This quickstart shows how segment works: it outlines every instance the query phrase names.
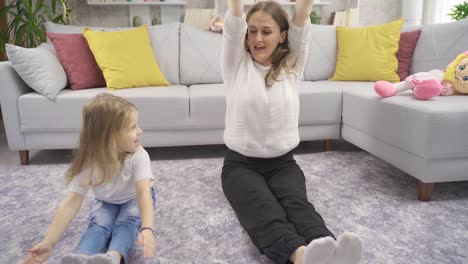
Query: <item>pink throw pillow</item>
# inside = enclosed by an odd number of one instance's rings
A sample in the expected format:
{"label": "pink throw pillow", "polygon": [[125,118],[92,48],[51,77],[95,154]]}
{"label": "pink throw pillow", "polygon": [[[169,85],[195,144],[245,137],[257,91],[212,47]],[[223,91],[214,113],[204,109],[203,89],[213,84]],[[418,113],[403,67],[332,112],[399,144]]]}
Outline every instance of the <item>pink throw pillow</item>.
{"label": "pink throw pillow", "polygon": [[58,57],[65,71],[72,90],[76,90],[100,87],[105,87],[106,83],[101,70],[97,64],[85,38],[80,34],[69,34],[47,33],[48,38],[51,40],[55,48]]}
{"label": "pink throw pillow", "polygon": [[400,35],[399,49],[397,53],[398,67],[398,74],[401,81],[405,80],[409,75],[410,65],[411,67],[413,53],[416,46],[422,30],[415,30],[417,31],[403,32]]}

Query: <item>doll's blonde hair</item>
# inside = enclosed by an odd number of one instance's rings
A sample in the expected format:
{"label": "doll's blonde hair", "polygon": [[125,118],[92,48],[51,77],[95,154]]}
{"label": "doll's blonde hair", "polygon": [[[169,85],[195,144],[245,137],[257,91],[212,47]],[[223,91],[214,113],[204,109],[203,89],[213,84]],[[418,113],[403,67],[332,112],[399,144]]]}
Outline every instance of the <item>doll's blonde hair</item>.
{"label": "doll's blonde hair", "polygon": [[465,52],[457,56],[454,61],[451,62],[446,69],[443,80],[451,82],[453,82],[455,78],[455,72],[460,61],[466,58],[468,58],[468,51],[465,51]]}
{"label": "doll's blonde hair", "polygon": [[73,160],[67,172],[66,177],[67,184],[71,182],[76,175],[86,168],[89,168],[89,185],[98,185],[109,182],[117,175],[120,171],[125,154],[120,150],[119,145],[124,130],[128,125],[130,119],[129,116],[136,108],[133,104],[123,98],[106,93],[102,93],[94,97],[83,109],[83,121],[80,136],[79,148],[75,151]]}

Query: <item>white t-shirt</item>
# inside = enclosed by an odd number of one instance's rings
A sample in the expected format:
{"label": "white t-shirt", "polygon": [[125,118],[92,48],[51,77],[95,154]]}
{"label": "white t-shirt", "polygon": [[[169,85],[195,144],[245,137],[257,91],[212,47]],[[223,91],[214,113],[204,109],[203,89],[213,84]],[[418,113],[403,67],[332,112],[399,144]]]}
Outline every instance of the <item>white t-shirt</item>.
{"label": "white t-shirt", "polygon": [[93,192],[95,197],[100,200],[114,204],[122,204],[132,199],[136,198],[135,183],[138,181],[145,179],[154,179],[151,167],[149,155],[141,145],[136,152],[128,154],[124,162],[122,169],[118,175],[114,177],[111,182],[96,186],[89,186],[87,181],[89,169],[87,168],[74,177],[69,186],[69,191],[75,192],[82,195],[84,198],[90,188]]}
{"label": "white t-shirt", "polygon": [[298,122],[299,118],[299,90],[311,39],[310,34],[310,23],[300,28],[291,23],[288,32],[288,43],[293,55],[289,58],[290,66],[295,60],[295,66],[289,74],[281,72],[278,80],[271,87],[267,87],[263,78],[270,68],[255,63],[251,56],[244,48],[245,35],[247,31],[247,23],[244,14],[243,18],[232,16],[228,11],[225,16],[223,28],[222,65],[223,82],[225,87],[227,104],[225,122],[224,140],[227,147],[246,156],[252,157],[269,158],[280,156],[290,151],[299,144]]}

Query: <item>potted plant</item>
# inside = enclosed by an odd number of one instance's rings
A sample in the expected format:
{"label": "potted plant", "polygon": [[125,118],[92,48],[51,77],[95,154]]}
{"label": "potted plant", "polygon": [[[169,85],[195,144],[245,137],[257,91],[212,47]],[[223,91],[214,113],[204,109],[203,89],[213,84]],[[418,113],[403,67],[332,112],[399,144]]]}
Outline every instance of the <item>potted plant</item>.
{"label": "potted plant", "polygon": [[454,20],[460,20],[464,18],[468,17],[468,3],[467,1],[463,1],[465,2],[456,5],[452,7],[451,12],[453,13],[447,14]]}
{"label": "potted plant", "polygon": [[10,15],[11,19],[7,21],[7,31],[0,33],[0,60],[6,60],[5,45],[7,43],[22,46],[28,48],[35,47],[41,43],[46,41],[45,26],[45,21],[51,21],[55,23],[68,24],[70,16],[70,9],[67,0],[51,0],[46,2],[43,0],[13,0],[7,5],[0,10],[0,18]]}
{"label": "potted plant", "polygon": [[312,11],[309,16],[310,16],[310,20],[312,24],[320,24],[321,18],[316,11]]}

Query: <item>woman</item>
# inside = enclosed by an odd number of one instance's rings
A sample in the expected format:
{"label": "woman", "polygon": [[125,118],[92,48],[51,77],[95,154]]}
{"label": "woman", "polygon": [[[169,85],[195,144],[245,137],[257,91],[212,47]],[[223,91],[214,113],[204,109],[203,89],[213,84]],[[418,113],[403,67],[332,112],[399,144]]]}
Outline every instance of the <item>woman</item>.
{"label": "woman", "polygon": [[260,2],[253,6],[245,18],[243,0],[228,0],[228,10],[224,20],[222,62],[223,81],[226,89],[227,107],[225,123],[224,141],[229,149],[226,155],[222,172],[222,187],[243,228],[247,231],[252,241],[259,250],[276,263],[282,264],[291,262],[301,264],[333,263],[332,264],[358,263],[362,254],[362,243],[358,236],[346,231],[335,241],[333,234],[328,230],[322,218],[307,198],[304,174],[293,158],[292,150],[299,144],[298,120],[299,114],[299,89],[307,57],[310,38],[309,14],[312,10],[313,0],[295,0],[295,14],[290,24],[286,13],[277,2]]}

